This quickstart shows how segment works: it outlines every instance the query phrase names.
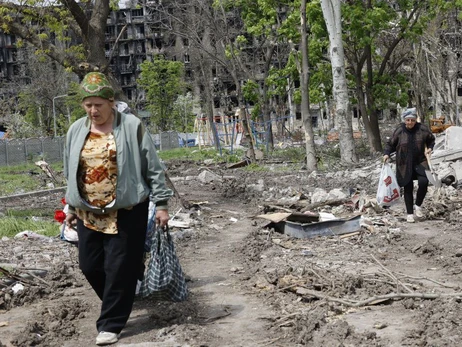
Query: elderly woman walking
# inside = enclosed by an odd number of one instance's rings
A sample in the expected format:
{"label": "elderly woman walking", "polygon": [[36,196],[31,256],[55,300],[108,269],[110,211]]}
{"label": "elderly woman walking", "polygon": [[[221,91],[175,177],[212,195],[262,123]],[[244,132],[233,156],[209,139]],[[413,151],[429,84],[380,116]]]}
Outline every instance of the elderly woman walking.
{"label": "elderly woman walking", "polygon": [[[429,182],[424,171],[429,167],[425,156],[431,154],[435,144],[435,137],[427,126],[417,122],[417,114],[415,108],[409,108],[402,114],[403,122],[395,130],[392,136],[388,141],[385,147],[383,161],[388,162],[391,153],[396,152],[396,175],[399,186],[404,188],[404,198],[407,216],[407,222],[411,223],[415,222],[414,215],[419,218],[424,218],[422,204],[426,195]],[[418,187],[415,202],[413,194],[414,188],[414,180],[418,180]]]}
{"label": "elderly woman walking", "polygon": [[172,194],[171,190],[167,188],[163,169],[157,155],[153,140],[139,119],[133,115],[118,112],[114,105],[114,91],[106,76],[98,72],[91,72],[86,75],[81,83],[82,105],[88,115],[72,124],[67,134],[65,145],[64,170],[68,183],[66,199],[70,207],[65,222],[77,225],[79,258],[79,265],[86,278],[102,302],[100,315],[96,323],[98,334],[96,338],[96,345],[108,345],[116,342],[130,315],[134,300],[137,282],[142,264],[145,238],[148,218],[148,206],[150,198],[156,205],[156,223],[161,226],[166,225],[169,219],[167,203]]}

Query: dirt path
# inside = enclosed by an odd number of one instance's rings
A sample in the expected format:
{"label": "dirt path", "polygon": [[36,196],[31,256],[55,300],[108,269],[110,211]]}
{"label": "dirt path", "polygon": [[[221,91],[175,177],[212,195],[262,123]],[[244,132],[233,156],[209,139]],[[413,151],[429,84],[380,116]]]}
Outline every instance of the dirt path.
{"label": "dirt path", "polygon": [[[131,317],[116,346],[255,346],[273,340],[266,324],[273,314],[258,298],[242,285],[241,275],[245,266],[240,252],[238,252],[250,231],[250,214],[246,213],[247,208],[238,202],[228,202],[218,203],[220,196],[212,190],[199,189],[197,194],[189,194],[189,199],[210,201],[200,212],[202,225],[185,231],[180,230],[172,231],[183,268],[189,279],[190,297],[186,303],[158,303],[145,299],[136,301]],[[69,249],[72,254],[72,272],[78,277],[72,287],[63,291],[61,295],[50,300],[43,300],[22,306],[0,314],[0,321],[8,322],[8,326],[0,329],[2,337],[0,341],[8,346],[19,346],[32,345],[34,340],[29,333],[36,331],[37,335],[49,335],[41,345],[71,347],[93,345],[96,334],[95,323],[99,310],[99,301],[89,286],[79,273],[76,260],[76,249],[72,246],[58,242],[51,245],[58,248],[64,247]],[[68,305],[68,312],[76,316],[69,322],[64,318],[53,323],[56,314],[55,309]],[[62,328],[61,332],[50,332]]]}
{"label": "dirt path", "polygon": [[[240,172],[239,179],[226,184],[202,183],[196,179],[177,181],[176,187],[186,200],[200,207],[189,211],[192,222],[190,229],[173,229],[177,252],[184,270],[189,278],[190,298],[182,303],[153,302],[150,298],[136,301],[132,315],[116,346],[150,347],[293,346],[458,346],[462,333],[460,313],[462,309],[462,240],[460,236],[462,197],[457,191],[444,205],[433,204],[431,194],[426,201],[427,212],[439,217],[411,224],[402,221],[403,206],[395,206],[396,211],[362,210],[363,217],[379,222],[349,237],[320,237],[312,239],[294,239],[264,228],[266,222],[252,217],[263,212],[265,193],[272,201],[292,196],[309,195],[310,179],[302,174],[282,177],[276,173],[252,175]],[[78,269],[76,248],[60,241],[47,243],[31,240],[0,240],[0,262],[16,263],[26,267],[47,268],[51,271],[46,277],[49,286],[31,287],[24,294],[0,296],[0,341],[7,346],[85,347],[94,345],[96,320],[100,303]],[[443,295],[437,299],[399,298],[382,301],[363,307],[351,307],[329,299],[340,299],[350,303],[392,293],[434,293]],[[179,211],[178,201],[172,201],[171,213]],[[339,181],[334,185],[348,187],[352,183]],[[183,169],[183,177],[196,175]],[[10,305],[12,309],[1,311],[2,305]],[[335,184],[327,179],[317,183]],[[344,212],[351,213],[350,207],[343,208]]]}

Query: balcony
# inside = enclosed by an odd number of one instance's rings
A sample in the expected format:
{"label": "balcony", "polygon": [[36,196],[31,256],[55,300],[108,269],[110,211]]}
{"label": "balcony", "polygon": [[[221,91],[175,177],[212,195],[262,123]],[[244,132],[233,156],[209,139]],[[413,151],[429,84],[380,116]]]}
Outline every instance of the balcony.
{"label": "balcony", "polygon": [[132,73],[133,71],[133,65],[129,64],[122,64],[120,67],[120,73],[123,74]]}

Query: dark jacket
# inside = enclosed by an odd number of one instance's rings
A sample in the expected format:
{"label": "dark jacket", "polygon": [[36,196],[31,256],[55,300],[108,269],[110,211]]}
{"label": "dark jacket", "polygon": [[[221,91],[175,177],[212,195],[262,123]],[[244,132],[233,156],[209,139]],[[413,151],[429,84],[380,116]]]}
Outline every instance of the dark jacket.
{"label": "dark jacket", "polygon": [[425,175],[425,170],[428,169],[428,164],[425,155],[425,149],[429,148],[433,150],[435,143],[435,137],[427,126],[417,122],[412,129],[407,129],[404,123],[401,123],[395,130],[392,136],[388,141],[385,147],[384,154],[389,155],[394,152],[396,152],[396,174],[398,183],[401,187],[406,185],[415,178],[415,173],[417,172],[421,175]]}

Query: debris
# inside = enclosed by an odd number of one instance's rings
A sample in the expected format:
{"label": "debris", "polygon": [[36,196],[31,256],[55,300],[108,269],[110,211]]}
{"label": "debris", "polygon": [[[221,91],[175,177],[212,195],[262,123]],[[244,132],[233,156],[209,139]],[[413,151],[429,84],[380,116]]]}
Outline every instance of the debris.
{"label": "debris", "polygon": [[249,158],[246,158],[236,163],[234,163],[228,166],[228,169],[231,169],[244,167],[250,165],[251,162]]}
{"label": "debris", "polygon": [[14,238],[32,239],[48,241],[53,241],[53,239],[49,237],[36,233],[32,231],[26,230],[15,235]]}
{"label": "debris", "polygon": [[430,119],[430,124],[431,132],[434,133],[440,133],[445,131],[445,130],[454,125],[451,123],[446,123],[445,120],[445,116],[440,116],[440,117],[432,119]]}
{"label": "debris", "polygon": [[389,326],[388,325],[387,323],[376,323],[374,326],[375,329],[383,329]]}
{"label": "debris", "polygon": [[207,170],[203,170],[197,177],[198,180],[203,183],[208,184],[206,183],[217,182],[221,182],[222,180],[222,178],[214,173]]}
{"label": "debris", "polygon": [[11,288],[14,294],[16,294],[24,290],[24,285],[20,284],[21,283],[17,283]]}
{"label": "debris", "polygon": [[318,236],[332,236],[352,233],[360,229],[360,223],[359,223],[361,216],[358,215],[349,219],[339,219],[313,223],[302,223],[286,221],[284,227],[284,234],[298,238],[310,238]]}
{"label": "debris", "polygon": [[274,227],[277,231],[296,238],[311,238],[317,236],[329,236],[346,234],[358,231],[361,229],[360,222],[361,216],[358,215],[348,219],[331,219],[331,214],[326,214],[322,215],[327,219],[321,222],[320,214],[310,213],[276,213],[272,214],[266,214],[257,216],[257,217],[269,220],[272,222],[266,227]]}
{"label": "debris", "polygon": [[49,164],[44,161],[38,161],[34,163],[36,164],[35,165],[39,166],[47,175],[49,177],[52,179],[54,183],[58,184],[60,183],[56,177],[55,173],[49,165]]}
{"label": "debris", "polygon": [[425,173],[428,179],[436,188],[440,188],[441,186],[441,181],[438,177],[433,168],[433,166],[429,155],[426,153],[427,162],[430,169],[431,170],[425,170]]}

